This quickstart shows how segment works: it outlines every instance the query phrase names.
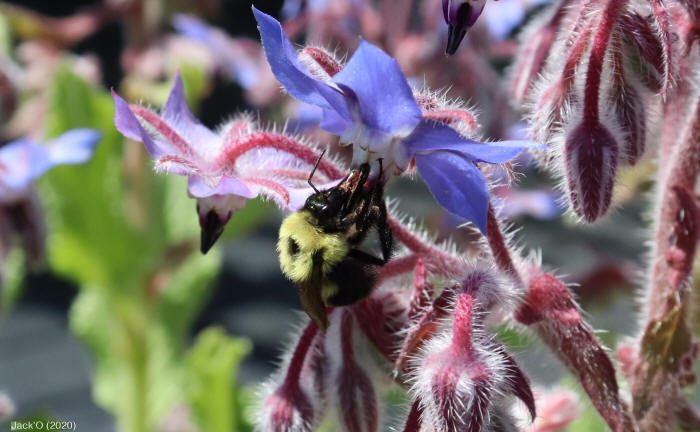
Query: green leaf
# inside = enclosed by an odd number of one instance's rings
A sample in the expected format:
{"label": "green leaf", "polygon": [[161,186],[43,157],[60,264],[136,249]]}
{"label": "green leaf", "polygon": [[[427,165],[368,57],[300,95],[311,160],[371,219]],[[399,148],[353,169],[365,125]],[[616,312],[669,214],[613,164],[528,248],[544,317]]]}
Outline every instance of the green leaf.
{"label": "green leaf", "polygon": [[25,272],[25,258],[24,253],[21,248],[10,248],[9,254],[5,258],[3,271],[5,274],[0,277],[4,277],[4,280],[0,280],[0,313],[7,313],[21,296],[22,288],[22,284]]}
{"label": "green leaf", "polygon": [[677,295],[672,295],[667,298],[667,311],[662,318],[652,321],[647,327],[641,341],[642,354],[652,367],[650,373],[658,367],[674,372],[678,369],[678,363],[683,355],[687,354],[690,350],[692,339],[690,331],[686,323],[687,310],[679,301]]}
{"label": "green leaf", "polygon": [[168,281],[164,289],[159,295],[157,306],[159,320],[163,322],[173,345],[179,347],[184,339],[187,331],[210,293],[208,285],[219,272],[221,265],[220,254],[215,251],[211,251],[206,255],[201,255],[193,244],[190,244],[190,253],[184,261],[177,263],[170,273],[164,274]]}
{"label": "green leaf", "polygon": [[165,228],[162,222],[164,191],[164,178],[152,175],[149,161],[142,148],[133,143],[126,143],[113,125],[114,106],[111,97],[105,92],[93,89],[63,66],[55,75],[50,94],[47,134],[50,138],[75,127],[91,127],[100,130],[102,137],[91,161],[83,165],[58,167],[47,174],[41,181],[43,196],[46,206],[49,229],[49,261],[55,270],[82,283],[136,290],[141,288],[143,278],[148,276],[165,247]]}
{"label": "green leaf", "polygon": [[187,357],[186,362],[189,379],[188,393],[191,406],[202,430],[217,432],[224,432],[249,430],[250,426],[244,421],[241,406],[241,397],[246,397],[236,386],[234,378],[237,373],[240,362],[250,352],[251,346],[247,340],[230,338],[222,329],[210,328],[202,331]]}
{"label": "green leaf", "polygon": [[7,18],[4,14],[0,13],[0,53],[8,58],[10,57],[11,51],[11,36],[10,25]]}

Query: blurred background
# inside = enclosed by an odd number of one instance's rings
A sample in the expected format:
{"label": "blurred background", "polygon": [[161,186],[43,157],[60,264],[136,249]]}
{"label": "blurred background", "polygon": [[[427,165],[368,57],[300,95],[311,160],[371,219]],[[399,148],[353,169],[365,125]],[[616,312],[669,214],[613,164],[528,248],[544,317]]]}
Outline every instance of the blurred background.
{"label": "blurred background", "polygon": [[[131,431],[248,430],[253,389],[270,375],[289,334],[302,321],[295,288],[282,277],[274,250],[281,213],[270,203],[253,201],[233,216],[217,246],[205,256],[199,254],[197,215],[182,178],[155,174],[141,144],[124,140],[113,126],[112,88],[128,101],[159,107],[164,101],[176,70],[182,74],[191,110],[211,129],[235,114],[249,110],[265,125],[286,124],[286,129],[335,146],[331,138],[317,129],[318,114],[283,95],[265,63],[248,0],[167,1],[159,0],[21,0],[0,3],[0,139],[4,144],[25,137],[44,142],[76,126],[95,128],[103,134],[91,161],[84,165],[57,167],[37,181],[25,197],[3,204],[6,230],[0,237],[2,312],[0,320],[0,426],[14,419],[45,418],[76,421],[82,431]],[[292,40],[326,45],[342,55],[353,52],[360,34],[395,56],[413,83],[443,91],[448,98],[462,98],[475,107],[484,139],[524,137],[520,114],[510,106],[507,87],[508,67],[516,49],[518,31],[547,5],[547,1],[503,0],[488,3],[483,16],[455,57],[443,56],[446,33],[439,0],[382,2],[343,0],[255,1],[256,7],[283,20]],[[518,164],[520,182],[494,188],[503,215],[519,229],[516,237],[525,250],[541,251],[542,261],[572,284],[594,327],[607,330],[600,336],[609,346],[635,332],[635,302],[633,290],[644,255],[646,193],[650,187],[650,161],[623,175],[623,186],[615,193],[620,209],[596,226],[580,226],[563,213],[553,182],[525,156]],[[391,182],[386,195],[398,198],[400,210],[417,218],[440,237],[451,234],[464,246],[473,238],[464,230],[453,231],[462,222],[445,216],[421,183],[401,178]],[[539,386],[570,385],[556,361],[529,338],[505,328],[501,336]],[[598,430],[597,416],[589,415],[574,430]]]}

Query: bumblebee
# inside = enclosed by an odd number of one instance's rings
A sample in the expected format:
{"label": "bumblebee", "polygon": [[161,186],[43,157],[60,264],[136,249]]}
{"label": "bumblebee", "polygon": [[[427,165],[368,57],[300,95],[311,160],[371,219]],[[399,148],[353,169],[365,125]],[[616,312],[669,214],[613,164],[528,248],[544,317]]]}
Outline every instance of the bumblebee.
{"label": "bumblebee", "polygon": [[[370,165],[366,163],[353,170],[335,187],[320,191],[314,186],[312,179],[319,162],[319,158],[307,181],[314,191],[307,199],[302,210],[288,216],[281,225],[277,247],[282,271],[298,288],[301,306],[323,331],[328,327],[326,306],[341,306],[351,304],[369,295],[375,284],[379,268],[390,259],[393,241],[391,231],[387,223],[387,211],[383,196],[382,165],[379,159],[379,176],[373,180],[369,179]],[[358,248],[373,227],[377,230],[382,257],[377,257]]]}

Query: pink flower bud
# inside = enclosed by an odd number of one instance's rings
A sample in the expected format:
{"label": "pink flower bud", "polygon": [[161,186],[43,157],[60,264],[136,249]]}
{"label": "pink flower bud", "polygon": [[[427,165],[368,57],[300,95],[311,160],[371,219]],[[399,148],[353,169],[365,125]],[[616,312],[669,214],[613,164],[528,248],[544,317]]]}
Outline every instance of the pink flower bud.
{"label": "pink flower bud", "polygon": [[426,88],[421,91],[413,93],[421,109],[422,117],[427,120],[431,120],[451,127],[461,134],[466,137],[472,137],[478,130],[480,126],[478,122],[477,114],[474,109],[458,99],[454,100],[450,100],[443,94],[432,92]]}
{"label": "pink flower bud", "polygon": [[272,432],[310,432],[312,428],[314,416],[314,412],[312,404],[306,394],[297,386],[283,385],[262,401],[262,410],[261,415],[263,423],[261,430]]}
{"label": "pink flower bud", "polygon": [[331,77],[338,73],[343,68],[343,64],[331,53],[319,47],[305,47],[299,54],[302,61],[308,61],[305,57],[309,57],[314,63],[316,68],[320,68]]}
{"label": "pink flower bud", "polygon": [[564,119],[568,117],[568,113],[572,104],[576,101],[578,96],[568,80],[562,78],[551,81],[552,82],[542,80],[538,83],[541,88],[535,91],[531,108],[530,121],[530,135],[535,140],[547,144],[552,144],[554,133],[560,128]]}
{"label": "pink flower bud", "polygon": [[510,356],[500,347],[483,334],[479,326],[474,323],[480,319],[480,312],[476,304],[476,299],[471,293],[465,292],[458,297],[454,311],[451,332],[434,338],[424,351],[424,357],[418,359],[415,368],[415,379],[412,391],[415,399],[419,401],[423,411],[422,424],[431,426],[436,432],[459,431],[479,432],[487,422],[488,413],[493,401],[502,395],[508,393],[514,394],[525,402],[534,417],[534,400],[527,380]]}
{"label": "pink flower bud", "polygon": [[609,97],[617,121],[625,132],[625,136],[620,149],[620,160],[634,166],[643,154],[645,149],[646,135],[646,115],[643,101],[639,93],[630,85],[620,82],[620,85],[614,85],[611,89]]}
{"label": "pink flower bud", "polygon": [[557,31],[566,12],[565,2],[560,2],[547,19],[537,20],[522,32],[522,42],[512,70],[512,93],[516,103],[522,103],[531,87],[536,77],[541,73],[554,42]]}
{"label": "pink flower bud", "polygon": [[[337,416],[343,431],[350,432],[371,432],[379,430],[379,406],[378,395],[367,368],[373,360],[367,356],[363,350],[359,348],[354,335],[358,329],[351,311],[346,309],[339,309],[341,322],[331,326],[327,335],[328,353],[334,356],[331,360],[331,370],[328,383],[329,394],[332,399],[331,405],[337,409]],[[332,318],[338,315],[334,314]]]}
{"label": "pink flower bud", "polygon": [[313,323],[309,323],[301,335],[288,361],[281,380],[268,383],[263,390],[263,395],[261,399],[260,414],[258,418],[259,424],[259,429],[268,432],[311,432],[316,420],[312,389],[307,380],[302,380],[302,374],[305,365],[312,363],[306,361],[307,354],[314,345],[319,328]]}
{"label": "pink flower bud", "polygon": [[600,414],[614,431],[631,430],[632,424],[625,403],[620,399],[614,367],[604,348],[599,343],[592,330],[583,320],[577,306],[565,284],[552,275],[543,273],[538,269],[534,269],[528,284],[528,292],[524,302],[514,315],[517,320],[532,327],[542,339],[577,378]]}
{"label": "pink flower bud", "polygon": [[637,13],[627,13],[620,16],[616,28],[616,34],[623,40],[622,47],[627,57],[631,57],[634,63],[640,65],[635,70],[644,85],[654,92],[660,92],[663,85],[664,63],[663,47],[655,31],[647,19]]}
{"label": "pink flower bud", "polygon": [[583,122],[566,135],[564,146],[565,170],[571,207],[575,213],[584,218],[588,222],[594,222],[606,213],[610,205],[614,183],[617,164],[618,144],[612,134],[600,122]]}
{"label": "pink flower bud", "polygon": [[574,422],[581,414],[581,408],[578,395],[570,390],[558,389],[543,395],[537,400],[538,416],[532,426],[533,432],[562,432],[566,431],[570,424]]}

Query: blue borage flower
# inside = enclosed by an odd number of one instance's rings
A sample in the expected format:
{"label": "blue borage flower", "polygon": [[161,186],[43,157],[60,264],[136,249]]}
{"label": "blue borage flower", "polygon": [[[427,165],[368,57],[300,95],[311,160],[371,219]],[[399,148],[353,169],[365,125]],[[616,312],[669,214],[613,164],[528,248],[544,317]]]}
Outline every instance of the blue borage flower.
{"label": "blue borage flower", "polygon": [[291,96],[322,109],[321,128],[340,137],[342,144],[354,146],[354,164],[382,159],[385,167],[397,174],[403,172],[412,160],[435,198],[446,210],[475,224],[481,231],[485,233],[488,204],[488,187],[475,163],[482,162],[496,164],[508,161],[516,156],[525,148],[536,144],[528,141],[478,142],[464,137],[448,126],[424,119],[410,87],[397,62],[377,47],[363,41],[342,70],[331,77],[319,69],[311,70],[301,61],[277,20],[253,7],[266,56],[277,79]]}
{"label": "blue borage flower", "polygon": [[26,138],[21,138],[13,141],[0,148],[0,204],[11,204],[24,198],[29,194],[31,184],[49,170],[54,167],[60,165],[80,164],[89,160],[101,135],[96,129],[72,129],[43,145],[33,140]]}

